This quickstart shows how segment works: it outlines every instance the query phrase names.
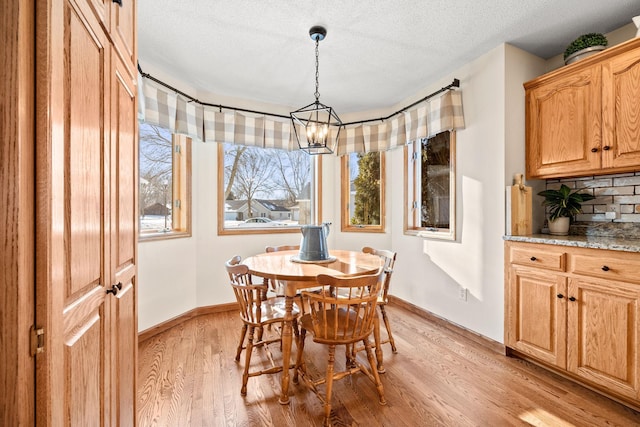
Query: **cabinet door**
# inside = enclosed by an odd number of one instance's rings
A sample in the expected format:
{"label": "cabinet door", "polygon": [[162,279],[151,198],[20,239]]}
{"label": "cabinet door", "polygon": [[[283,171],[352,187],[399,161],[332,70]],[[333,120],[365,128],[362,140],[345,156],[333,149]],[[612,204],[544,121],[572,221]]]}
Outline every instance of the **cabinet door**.
{"label": "cabinet door", "polygon": [[137,328],[137,276],[136,272],[137,242],[137,139],[136,89],[134,79],[118,56],[112,53],[113,66],[111,80],[111,185],[110,200],[111,234],[111,269],[114,275],[114,282],[118,290],[113,299],[111,316],[112,348],[112,373],[114,417],[118,420],[119,426],[132,425],[136,418]]}
{"label": "cabinet door", "polygon": [[38,49],[39,72],[36,92],[38,96],[36,192],[37,217],[36,248],[36,320],[45,330],[45,350],[36,360],[37,425],[74,426],[110,425],[110,326],[109,318],[112,300],[105,292],[111,285],[109,250],[110,215],[107,200],[109,188],[109,137],[108,133],[110,56],[109,40],[93,13],[83,14],[75,1],[51,2],[38,17],[41,31],[45,31],[49,49]]}
{"label": "cabinet door", "polygon": [[111,1],[110,26],[110,31],[115,48],[127,67],[133,75],[137,75],[137,59],[136,14],[137,9],[135,0],[122,0],[120,5],[116,2]]}
{"label": "cabinet door", "polygon": [[566,294],[566,277],[542,270],[511,267],[509,280],[507,324],[505,341],[507,346],[561,368],[565,368],[566,342],[566,307],[564,295]]}
{"label": "cabinet door", "polygon": [[619,55],[614,59],[603,64],[603,168],[615,168],[619,171],[626,170],[636,170],[640,165],[640,101],[640,49],[635,49]]}
{"label": "cabinet door", "polygon": [[526,96],[526,123],[527,177],[532,178],[577,176],[593,173],[601,167],[601,66],[593,66],[561,78],[557,78],[528,90]]}
{"label": "cabinet door", "polygon": [[623,283],[593,279],[585,279],[571,278],[569,284],[568,295],[576,300],[567,302],[568,325],[567,330],[567,369],[582,378],[621,395],[636,399],[638,395],[638,368],[640,364],[638,346],[640,292],[637,285],[627,285]]}

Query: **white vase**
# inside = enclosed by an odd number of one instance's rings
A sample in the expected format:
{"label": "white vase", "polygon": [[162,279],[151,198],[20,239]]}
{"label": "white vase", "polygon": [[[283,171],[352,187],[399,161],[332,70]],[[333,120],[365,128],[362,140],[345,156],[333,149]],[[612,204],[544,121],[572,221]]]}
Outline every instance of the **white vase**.
{"label": "white vase", "polygon": [[636,35],[636,37],[640,37],[640,15],[633,17],[632,19],[634,23],[638,29]]}
{"label": "white vase", "polygon": [[570,224],[570,217],[560,217],[552,221],[549,221],[548,224],[550,234],[555,235],[568,235],[569,228]]}

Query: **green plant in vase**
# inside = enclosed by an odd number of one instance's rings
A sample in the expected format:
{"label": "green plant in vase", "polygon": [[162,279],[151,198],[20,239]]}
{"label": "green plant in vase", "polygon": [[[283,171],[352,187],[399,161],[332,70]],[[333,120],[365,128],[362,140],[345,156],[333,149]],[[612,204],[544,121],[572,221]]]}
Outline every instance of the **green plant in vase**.
{"label": "green plant in vase", "polygon": [[578,191],[572,192],[570,188],[563,183],[559,190],[550,189],[539,192],[538,195],[544,197],[542,205],[549,208],[549,227],[551,234],[557,234],[564,235],[568,234],[570,219],[576,215],[582,212],[582,203],[596,198],[591,193],[579,193]]}
{"label": "green plant in vase", "polygon": [[[608,44],[608,40],[603,34],[597,33],[588,33],[580,36],[568,45],[564,53],[565,64],[569,64],[589,55],[604,49]],[[580,52],[584,51],[584,53]]]}

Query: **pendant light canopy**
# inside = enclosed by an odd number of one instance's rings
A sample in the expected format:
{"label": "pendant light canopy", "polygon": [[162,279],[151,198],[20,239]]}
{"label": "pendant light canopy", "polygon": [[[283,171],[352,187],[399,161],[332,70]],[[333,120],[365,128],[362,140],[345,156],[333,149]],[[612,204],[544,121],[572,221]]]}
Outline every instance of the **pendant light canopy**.
{"label": "pendant light canopy", "polygon": [[[319,26],[314,26],[309,31],[310,38],[315,41],[315,54],[316,64],[314,102],[291,113],[290,114],[299,148],[312,155],[319,154],[329,154],[333,153],[337,144],[340,129],[343,123],[332,108],[319,102],[320,95],[319,90],[319,42],[326,37],[326,28]],[[303,129],[304,133],[300,131]]]}

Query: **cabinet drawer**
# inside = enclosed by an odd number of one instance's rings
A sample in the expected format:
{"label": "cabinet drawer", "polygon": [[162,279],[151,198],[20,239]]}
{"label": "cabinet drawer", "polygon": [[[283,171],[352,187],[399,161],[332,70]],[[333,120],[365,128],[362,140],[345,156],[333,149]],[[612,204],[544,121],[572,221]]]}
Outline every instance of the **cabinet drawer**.
{"label": "cabinet drawer", "polygon": [[565,271],[566,265],[566,255],[564,251],[560,249],[552,249],[535,246],[529,247],[522,245],[510,247],[510,261],[512,264],[516,264],[558,271]]}
{"label": "cabinet drawer", "polygon": [[589,254],[572,254],[570,260],[570,273],[590,276],[636,283],[640,283],[640,254],[630,253],[617,255],[609,254],[605,257]]}

